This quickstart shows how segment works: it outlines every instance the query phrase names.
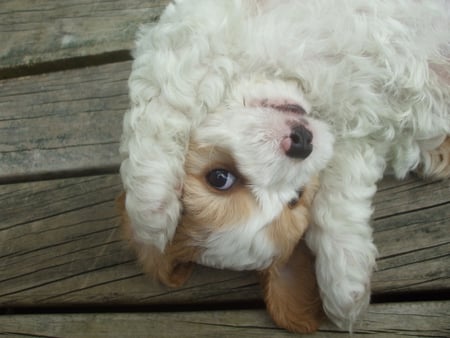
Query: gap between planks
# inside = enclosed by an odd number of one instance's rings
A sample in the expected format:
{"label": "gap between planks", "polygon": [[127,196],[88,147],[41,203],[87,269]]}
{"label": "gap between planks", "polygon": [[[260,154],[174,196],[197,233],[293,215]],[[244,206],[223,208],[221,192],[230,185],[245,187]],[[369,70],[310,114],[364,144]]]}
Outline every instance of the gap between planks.
{"label": "gap between planks", "polygon": [[0,80],[10,79],[27,76],[33,76],[58,72],[72,70],[80,68],[92,67],[132,60],[131,51],[129,50],[120,50],[118,51],[106,52],[101,54],[75,57],[26,65],[20,65],[9,68],[0,69]]}
{"label": "gap between planks", "polygon": [[[254,336],[259,337],[291,337],[295,335],[276,327],[270,319],[265,310],[255,310],[214,311],[149,313],[102,313],[68,314],[7,315],[0,317],[0,334],[11,335],[61,337],[65,336],[80,337],[218,337]],[[450,302],[430,302],[370,305],[368,311],[354,327],[351,337],[360,338],[370,335],[386,337],[450,337]],[[321,338],[340,337],[350,337],[348,332],[338,329],[330,323],[324,323],[319,330],[313,337]]]}
{"label": "gap between planks", "polygon": [[34,1],[22,0],[2,1],[2,10],[0,14],[0,39],[2,46],[0,53],[0,78],[15,76],[50,70],[53,63],[56,68],[65,69],[76,66],[83,67],[86,62],[110,62],[124,57],[133,46],[137,29],[141,24],[153,24],[159,17],[169,0],[119,0],[115,1],[103,0],[82,1],[76,0],[67,0],[63,2],[56,2],[49,0]]}

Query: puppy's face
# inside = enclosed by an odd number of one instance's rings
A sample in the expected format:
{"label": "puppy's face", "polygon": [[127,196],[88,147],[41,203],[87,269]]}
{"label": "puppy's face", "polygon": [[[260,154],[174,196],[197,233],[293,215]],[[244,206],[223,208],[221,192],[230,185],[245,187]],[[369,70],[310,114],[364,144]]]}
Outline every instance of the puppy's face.
{"label": "puppy's face", "polygon": [[180,243],[197,249],[191,259],[201,264],[221,268],[256,270],[265,269],[277,259],[287,259],[308,225],[308,210],[317,185],[316,177],[331,156],[333,139],[324,124],[307,116],[309,107],[295,89],[287,97],[285,87],[273,96],[268,96],[269,89],[264,89],[241,96],[235,95],[219,109],[209,114],[201,125],[193,131],[185,165],[186,173],[183,195],[184,210],[174,243]]}
{"label": "puppy's face", "polygon": [[184,209],[173,239],[162,252],[154,247],[135,240],[132,228],[124,208],[125,194],[118,199],[126,235],[133,244],[144,269],[169,286],[181,286],[189,277],[192,270],[192,262],[215,267],[242,270],[262,270],[261,279],[268,311],[279,326],[298,332],[311,332],[317,328],[323,315],[319,293],[314,274],[314,262],[305,245],[299,241],[309,223],[309,211],[318,183],[317,177],[320,170],[324,168],[332,153],[333,138],[324,124],[308,116],[309,108],[296,86],[270,82],[257,86],[247,84],[236,86],[229,99],[218,109],[206,116],[205,120],[192,133],[185,163],[186,176],[183,186],[182,200]]}

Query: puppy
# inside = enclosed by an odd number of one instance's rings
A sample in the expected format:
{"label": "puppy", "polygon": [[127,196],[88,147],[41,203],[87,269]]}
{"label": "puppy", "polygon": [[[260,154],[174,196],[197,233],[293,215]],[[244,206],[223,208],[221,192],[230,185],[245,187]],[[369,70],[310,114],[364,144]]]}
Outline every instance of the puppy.
{"label": "puppy", "polygon": [[[339,326],[349,327],[367,306],[370,298],[370,280],[377,252],[373,242],[370,221],[376,184],[387,169],[401,179],[414,170],[425,177],[445,178],[450,175],[450,135],[449,5],[445,0],[427,1],[303,0],[234,0],[183,0],[169,5],[157,25],[141,29],[138,37],[133,68],[129,81],[131,106],[124,119],[121,174],[126,194],[126,208],[133,240],[141,247],[153,251],[142,260],[162,265],[156,256],[188,256],[190,261],[221,268],[261,270],[265,281],[284,275],[282,269],[294,267],[297,250],[293,250],[308,222],[299,221],[311,211],[311,225],[306,233],[306,241],[315,256],[315,270],[325,313]],[[317,176],[318,190],[311,203],[300,204],[303,216],[292,216],[298,208],[289,209],[289,203],[301,191],[306,192]],[[170,276],[175,265],[171,262],[163,275]],[[176,284],[183,280],[184,272],[174,279]],[[213,185],[221,181],[227,189]],[[181,248],[190,252],[181,254]]]}
{"label": "puppy", "polygon": [[191,133],[184,169],[186,173],[181,192],[182,210],[174,236],[163,252],[133,236],[132,225],[125,213],[124,218],[129,239],[137,249],[138,255],[145,270],[167,285],[175,287],[180,286],[189,276],[193,262],[217,268],[261,271],[261,278],[268,308],[278,325],[299,332],[310,332],[316,329],[321,319],[322,310],[315,279],[311,256],[304,245],[299,242],[310,221],[309,210],[318,185],[316,174],[325,166],[332,154],[333,138],[326,125],[308,116],[306,112],[308,108],[298,89],[280,82],[275,90],[276,83],[262,79],[250,79],[235,86],[233,95],[224,103],[224,107],[210,113]]}

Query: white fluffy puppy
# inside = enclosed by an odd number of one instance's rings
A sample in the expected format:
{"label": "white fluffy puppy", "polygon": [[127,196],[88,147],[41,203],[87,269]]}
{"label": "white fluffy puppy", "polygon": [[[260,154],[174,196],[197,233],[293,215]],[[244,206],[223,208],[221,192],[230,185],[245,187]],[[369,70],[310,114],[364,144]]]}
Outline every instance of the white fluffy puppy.
{"label": "white fluffy puppy", "polygon": [[[375,264],[376,252],[369,223],[372,212],[371,202],[376,190],[376,184],[388,167],[401,179],[411,170],[418,170],[425,176],[450,177],[450,81],[449,58],[450,9],[447,1],[287,0],[183,0],[169,5],[157,25],[143,28],[139,34],[130,82],[131,109],[125,115],[121,151],[124,156],[121,173],[126,193],[126,207],[134,240],[163,252],[174,237],[182,212],[182,199],[185,182],[185,158],[193,138],[206,139],[209,143],[226,149],[237,165],[261,212],[256,221],[234,229],[226,240],[203,237],[202,249],[195,261],[208,265],[239,269],[264,269],[270,265],[278,249],[270,236],[262,236],[260,230],[280,215],[284,205],[318,174],[320,185],[311,209],[314,224],[307,233],[307,242],[316,256],[316,273],[326,313],[338,325],[350,325],[369,302],[371,274]],[[226,184],[229,175],[216,173]]]}

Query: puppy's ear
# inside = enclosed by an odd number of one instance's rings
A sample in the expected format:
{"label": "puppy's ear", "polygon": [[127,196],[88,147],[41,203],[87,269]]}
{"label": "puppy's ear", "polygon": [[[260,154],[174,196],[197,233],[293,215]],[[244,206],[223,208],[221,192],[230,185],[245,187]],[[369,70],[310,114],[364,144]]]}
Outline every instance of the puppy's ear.
{"label": "puppy's ear", "polygon": [[[133,246],[137,254],[140,263],[144,271],[158,280],[165,285],[174,288],[181,287],[188,280],[192,273],[194,264],[190,262],[184,262],[176,258],[173,254],[164,252],[162,253],[154,247],[150,245],[143,245],[134,241]],[[171,246],[169,245],[165,250],[170,250]]]}
{"label": "puppy's ear", "polygon": [[116,206],[121,217],[121,223],[124,236],[136,253],[140,264],[142,265],[144,271],[164,284],[171,287],[179,287],[185,283],[192,273],[193,267],[193,263],[183,260],[190,256],[188,248],[183,249],[181,241],[175,238],[173,243],[169,244],[163,252],[151,244],[141,242],[137,241],[133,233],[129,218],[125,208],[125,193],[121,193],[116,200]]}
{"label": "puppy's ear", "polygon": [[[234,74],[231,67],[225,72],[219,67],[210,67],[211,62],[222,62],[224,56],[220,53],[212,53],[210,43],[199,43],[199,37],[206,42],[208,35],[208,28],[212,21],[208,18],[197,17],[205,24],[191,25],[191,18],[185,14],[186,6],[180,0],[166,8],[158,23],[143,26],[138,33],[133,54],[134,59],[128,83],[129,89],[130,107],[124,116],[120,150],[122,160],[120,171],[123,185],[127,193],[126,209],[136,238],[140,241],[151,244],[162,253],[173,239],[179,222],[179,217],[182,210],[181,197],[181,189],[185,176],[184,163],[191,130],[201,123],[208,111],[214,110],[221,102],[227,86]],[[173,72],[171,63],[181,65],[180,71]]]}
{"label": "puppy's ear", "polygon": [[314,258],[304,242],[300,241],[287,262],[275,264],[261,274],[261,281],[264,291],[264,296],[268,312],[277,325],[291,331],[301,333],[310,333],[316,331],[324,317],[323,309],[315,276],[314,267]]}

